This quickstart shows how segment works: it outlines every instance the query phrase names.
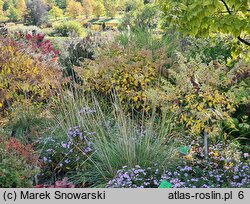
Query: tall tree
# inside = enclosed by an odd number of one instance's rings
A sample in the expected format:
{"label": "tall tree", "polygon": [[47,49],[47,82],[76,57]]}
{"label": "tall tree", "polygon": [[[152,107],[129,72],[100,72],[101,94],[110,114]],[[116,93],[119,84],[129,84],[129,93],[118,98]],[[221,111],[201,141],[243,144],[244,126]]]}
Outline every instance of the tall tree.
{"label": "tall tree", "polygon": [[126,13],[127,12],[135,12],[137,10],[141,10],[143,8],[144,4],[143,0],[128,0],[126,1],[125,1],[124,5]]}
{"label": "tall tree", "polygon": [[76,2],[75,0],[67,0],[66,13],[69,16],[75,19],[83,13],[83,8],[80,2]]}
{"label": "tall tree", "polygon": [[67,0],[55,0],[57,6],[61,8],[61,9],[65,9],[67,5]]}
{"label": "tall tree", "polygon": [[50,8],[53,8],[51,7],[56,6],[56,0],[47,0],[47,2]]}
{"label": "tall tree", "polygon": [[84,15],[85,13],[86,18],[88,18],[92,15],[93,11],[93,7],[92,4],[93,6],[93,1],[91,0],[82,0],[83,9]]}
{"label": "tall tree", "polygon": [[17,14],[18,12],[18,17],[19,19],[23,19],[23,18],[25,14],[27,9],[25,0],[17,0],[16,4]]}
{"label": "tall tree", "polygon": [[0,16],[3,16],[4,15],[3,8],[4,3],[3,0],[0,0]]}
{"label": "tall tree", "polygon": [[18,12],[13,3],[12,2],[9,6],[9,7],[7,11],[7,17],[12,21],[17,21],[18,19]]}
{"label": "tall tree", "polygon": [[120,11],[125,11],[126,5],[127,0],[117,0],[117,5],[118,3],[117,8],[117,10]]}
{"label": "tall tree", "polygon": [[103,6],[103,1],[99,0],[95,0],[93,3],[93,14],[98,18],[100,18],[100,16],[104,15],[105,11],[104,4]]}
{"label": "tall tree", "polygon": [[27,19],[29,24],[36,25],[38,25],[39,26],[47,21],[48,13],[48,5],[46,1],[44,0],[29,0],[27,3],[27,8],[29,12],[28,13],[29,19]]}
{"label": "tall tree", "polygon": [[59,18],[63,16],[63,10],[61,9],[57,6],[53,6],[49,12],[49,14],[57,20]]}
{"label": "tall tree", "polygon": [[106,15],[109,17],[113,18],[115,17],[118,10],[118,1],[116,0],[104,0],[104,6],[106,11]]}

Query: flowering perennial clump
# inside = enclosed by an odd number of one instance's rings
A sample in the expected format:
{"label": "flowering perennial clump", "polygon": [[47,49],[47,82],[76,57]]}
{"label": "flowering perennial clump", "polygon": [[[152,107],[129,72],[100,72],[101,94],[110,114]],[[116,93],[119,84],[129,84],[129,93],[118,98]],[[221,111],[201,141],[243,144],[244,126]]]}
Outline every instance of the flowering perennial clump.
{"label": "flowering perennial clump", "polygon": [[160,170],[160,168],[156,163],[154,167],[143,168],[139,166],[130,169],[126,166],[119,170],[118,171],[116,177],[108,182],[107,187],[112,188],[158,188],[161,182],[165,180],[172,184],[172,188],[219,188],[228,187],[233,188],[250,187],[250,164],[248,158],[248,153],[244,153],[244,160],[240,162],[239,156],[240,152],[230,150],[230,146],[225,149],[222,144],[218,144],[211,147],[209,154],[210,156],[208,162],[205,158],[204,152],[202,147],[197,147],[195,146],[191,147],[190,153],[184,157],[184,163],[178,166],[173,170],[171,169],[167,171]]}
{"label": "flowering perennial clump", "polygon": [[96,133],[84,131],[81,131],[81,129],[78,125],[78,127],[69,128],[66,140],[62,141],[57,141],[52,138],[49,138],[49,139],[46,150],[45,150],[42,158],[44,162],[45,163],[49,164],[54,167],[52,168],[59,169],[64,170],[64,171],[68,170],[72,170],[78,168],[82,161],[86,160],[87,157],[93,150],[92,136]]}
{"label": "flowering perennial clump", "polygon": [[156,163],[154,167],[143,168],[138,165],[137,164],[134,168],[130,169],[126,166],[125,166],[120,170],[117,171],[117,177],[109,181],[106,187],[109,188],[156,188],[159,186],[165,175],[160,172],[157,166],[158,166]]}
{"label": "flowering perennial clump", "polygon": [[67,135],[69,139],[68,142],[64,143],[62,143],[62,147],[65,148],[69,148],[67,149],[73,148],[74,144],[75,146],[80,145],[84,143],[85,144],[81,146],[82,148],[82,154],[84,155],[92,151],[92,147],[93,143],[88,139],[87,140],[87,135],[91,135],[94,133],[89,133],[85,131],[85,135],[81,132],[80,127],[69,128]]}

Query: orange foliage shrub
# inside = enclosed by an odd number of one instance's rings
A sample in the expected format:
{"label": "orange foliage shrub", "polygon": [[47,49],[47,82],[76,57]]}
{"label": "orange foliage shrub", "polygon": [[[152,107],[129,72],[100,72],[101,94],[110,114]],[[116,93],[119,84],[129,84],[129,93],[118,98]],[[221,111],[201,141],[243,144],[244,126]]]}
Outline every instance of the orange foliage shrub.
{"label": "orange foliage shrub", "polygon": [[15,155],[18,158],[23,158],[25,159],[27,163],[32,164],[36,164],[38,160],[38,157],[36,156],[35,155],[31,145],[24,145],[17,139],[12,137],[8,139],[8,140],[5,144],[5,151],[9,154]]}
{"label": "orange foliage shrub", "polygon": [[11,38],[6,38],[0,37],[0,112],[6,111],[13,103],[17,101],[21,101],[25,99],[38,102],[44,102],[48,98],[55,94],[57,89],[61,86],[62,82],[62,74],[60,69],[55,59],[54,58],[50,58],[43,53],[35,52],[32,51],[32,47],[28,45],[18,41],[16,41]]}

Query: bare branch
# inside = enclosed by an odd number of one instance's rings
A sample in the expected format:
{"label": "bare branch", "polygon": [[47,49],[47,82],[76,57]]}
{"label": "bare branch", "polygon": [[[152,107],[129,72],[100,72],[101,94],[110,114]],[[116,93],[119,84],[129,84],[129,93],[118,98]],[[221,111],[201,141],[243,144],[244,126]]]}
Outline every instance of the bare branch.
{"label": "bare branch", "polygon": [[236,38],[241,42],[249,46],[250,46],[250,42],[246,41],[248,40],[243,39],[239,36]]}

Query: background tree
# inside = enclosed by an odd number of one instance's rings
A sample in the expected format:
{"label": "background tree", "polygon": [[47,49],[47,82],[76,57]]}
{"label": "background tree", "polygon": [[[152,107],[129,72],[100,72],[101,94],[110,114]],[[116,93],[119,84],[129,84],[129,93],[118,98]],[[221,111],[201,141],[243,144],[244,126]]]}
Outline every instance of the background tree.
{"label": "background tree", "polygon": [[47,0],[47,2],[50,8],[52,8],[52,7],[57,5],[56,2],[56,0]]}
{"label": "background tree", "polygon": [[105,9],[102,1],[100,0],[95,0],[93,3],[93,13],[99,20],[100,16],[104,15],[105,11]]}
{"label": "background tree", "polygon": [[131,1],[127,2],[126,7],[126,11],[125,15],[123,19],[123,26],[125,26],[129,25],[134,29],[144,30],[148,30],[156,27],[160,19],[160,17],[159,6],[155,4],[146,4],[145,6],[143,1],[139,0],[140,1]]}
{"label": "background tree", "polygon": [[4,3],[3,0],[0,0],[0,16],[3,16],[4,15],[3,8]]}
{"label": "background tree", "polygon": [[4,0],[3,11],[7,11],[9,8],[12,3],[13,5],[13,2],[12,1]]}
{"label": "background tree", "polygon": [[86,18],[88,18],[92,15],[93,11],[93,7],[92,4],[93,6],[93,1],[91,0],[82,0],[83,9],[84,15],[85,13]]}
{"label": "background tree", "polygon": [[68,16],[75,19],[83,13],[83,8],[80,2],[77,2],[73,0],[67,0],[66,13]]}
{"label": "background tree", "polygon": [[56,5],[62,9],[66,9],[67,4],[67,0],[55,0]]}
{"label": "background tree", "polygon": [[16,7],[18,15],[19,20],[20,19],[24,19],[23,18],[27,10],[26,4],[25,0],[17,0]]}
{"label": "background tree", "polygon": [[17,21],[19,17],[18,12],[14,5],[12,4],[10,4],[8,9],[7,12],[7,17],[12,21]]}
{"label": "background tree", "polygon": [[125,5],[125,12],[131,12],[131,11],[133,12],[142,8],[144,4],[143,1],[144,0],[128,0],[124,3]]}
{"label": "background tree", "polygon": [[124,12],[125,11],[125,7],[126,3],[127,0],[117,0],[117,11],[120,12]]}
{"label": "background tree", "polygon": [[32,0],[34,1],[29,1],[27,4],[28,13],[29,19],[27,19],[29,24],[40,26],[41,25],[47,21],[48,13],[48,6],[45,0]]}
{"label": "background tree", "polygon": [[106,13],[107,16],[113,18],[115,17],[118,10],[118,1],[116,0],[104,0],[104,5]]}
{"label": "background tree", "polygon": [[49,12],[50,15],[57,20],[59,18],[63,16],[63,10],[61,9],[57,6],[53,6]]}
{"label": "background tree", "polygon": [[4,0],[3,3],[3,11],[7,11],[9,9],[10,5],[10,4],[13,2],[9,1]]}
{"label": "background tree", "polygon": [[136,27],[143,29],[149,29],[156,28],[157,24],[159,21],[159,7],[157,5],[153,4],[148,4],[144,6],[142,10],[138,13],[136,17],[135,22]]}

